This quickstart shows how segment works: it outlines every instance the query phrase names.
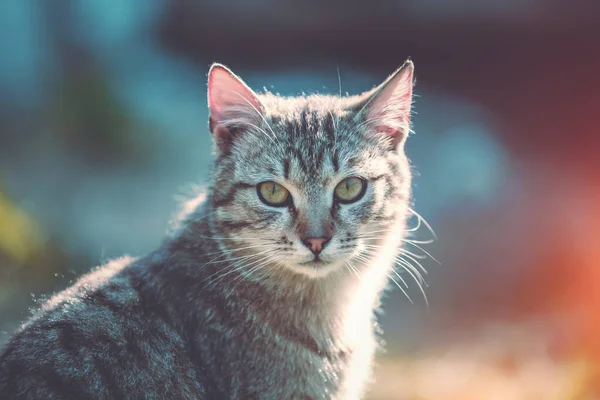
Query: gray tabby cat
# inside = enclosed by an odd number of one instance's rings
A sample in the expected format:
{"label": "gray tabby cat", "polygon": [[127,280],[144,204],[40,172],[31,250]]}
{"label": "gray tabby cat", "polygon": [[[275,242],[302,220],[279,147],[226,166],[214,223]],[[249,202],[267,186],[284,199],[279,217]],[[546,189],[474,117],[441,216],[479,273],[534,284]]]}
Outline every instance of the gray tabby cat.
{"label": "gray tabby cat", "polygon": [[392,270],[404,235],[410,195],[411,177],[403,147],[409,131],[414,66],[409,60],[381,85],[359,96],[338,97],[317,95],[285,98],[270,93],[256,94],[225,66],[214,64],[208,78],[210,125],[216,151],[212,185],[205,199],[192,200],[189,212],[156,252],[137,259],[122,257],[81,278],[75,285],[53,297],[14,335],[0,356],[0,399],[321,399],[361,399],[371,378],[372,361],[377,347],[377,325],[374,313]]}

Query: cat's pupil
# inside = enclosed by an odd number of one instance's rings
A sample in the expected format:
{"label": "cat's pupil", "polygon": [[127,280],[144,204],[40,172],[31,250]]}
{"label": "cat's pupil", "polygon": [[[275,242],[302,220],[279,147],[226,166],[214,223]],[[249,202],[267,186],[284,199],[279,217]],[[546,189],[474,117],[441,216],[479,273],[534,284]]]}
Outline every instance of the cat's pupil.
{"label": "cat's pupil", "polygon": [[353,189],[353,187],[355,188],[358,183],[357,179],[351,178],[346,181],[346,187],[349,192]]}

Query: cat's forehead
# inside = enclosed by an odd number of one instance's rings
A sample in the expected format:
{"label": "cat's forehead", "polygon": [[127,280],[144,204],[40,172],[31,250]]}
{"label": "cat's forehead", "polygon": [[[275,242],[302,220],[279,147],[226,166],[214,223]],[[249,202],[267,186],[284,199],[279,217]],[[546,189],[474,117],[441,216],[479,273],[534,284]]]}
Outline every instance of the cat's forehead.
{"label": "cat's forehead", "polygon": [[299,140],[281,140],[276,143],[256,149],[245,157],[245,162],[238,164],[240,173],[250,175],[256,180],[279,180],[291,182],[302,188],[307,188],[313,186],[322,187],[338,177],[342,177],[350,175],[363,175],[364,170],[373,162],[374,156],[363,147],[356,145],[345,145],[336,137],[331,138],[326,135],[307,136]]}
{"label": "cat's forehead", "polygon": [[291,146],[303,148],[324,144],[330,146],[338,145],[336,139],[346,134],[356,124],[351,113],[346,105],[348,100],[331,96],[312,95],[303,97],[285,98],[270,97],[271,101],[265,103],[266,121],[276,132],[279,140],[284,142]]}
{"label": "cat's forehead", "polygon": [[337,98],[330,96],[312,96],[289,98],[283,98],[272,95],[267,100],[261,98],[265,106],[265,129],[247,137],[243,152],[245,161],[239,173],[251,175],[255,179],[281,178],[306,188],[314,185],[321,187],[338,175],[347,175],[353,172],[359,173],[362,167],[372,156],[373,142],[367,140],[360,130],[360,126],[347,106],[348,98]]}
{"label": "cat's forehead", "polygon": [[352,135],[356,131],[352,127],[352,120],[350,116],[340,111],[335,102],[321,104],[320,98],[304,98],[299,102],[294,102],[295,107],[289,109],[285,112],[270,116],[271,123],[278,136],[281,157],[288,160],[290,176],[299,179],[303,177],[308,177],[325,179],[335,173],[339,172],[341,161],[359,151],[361,147],[361,140],[358,134]]}

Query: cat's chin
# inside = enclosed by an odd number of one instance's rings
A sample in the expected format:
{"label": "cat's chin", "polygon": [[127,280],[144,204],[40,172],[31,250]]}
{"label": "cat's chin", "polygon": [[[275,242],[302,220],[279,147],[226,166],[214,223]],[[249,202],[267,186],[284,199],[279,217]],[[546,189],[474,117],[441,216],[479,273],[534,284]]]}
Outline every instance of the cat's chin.
{"label": "cat's chin", "polygon": [[312,279],[316,279],[323,278],[327,276],[333,272],[337,271],[342,267],[342,263],[337,261],[330,262],[328,261],[319,260],[315,261],[311,261],[299,263],[292,263],[286,264],[286,267],[292,271]]}

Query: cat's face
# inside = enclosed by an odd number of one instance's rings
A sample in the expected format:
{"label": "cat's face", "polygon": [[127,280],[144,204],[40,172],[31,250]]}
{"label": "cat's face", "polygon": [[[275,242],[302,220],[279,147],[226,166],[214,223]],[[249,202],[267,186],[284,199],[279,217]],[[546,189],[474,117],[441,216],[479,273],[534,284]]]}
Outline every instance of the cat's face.
{"label": "cat's face", "polygon": [[218,156],[211,200],[215,211],[212,220],[218,233],[234,239],[227,245],[232,249],[240,249],[241,266],[256,269],[278,266],[313,277],[324,276],[372,253],[378,242],[392,226],[404,223],[410,192],[410,174],[403,147],[408,130],[412,83],[412,64],[407,64],[377,89],[361,96],[343,98],[324,96],[282,98],[270,94],[256,95],[226,68],[219,66],[212,67],[209,77],[209,103],[211,107],[211,129],[215,139]]}

